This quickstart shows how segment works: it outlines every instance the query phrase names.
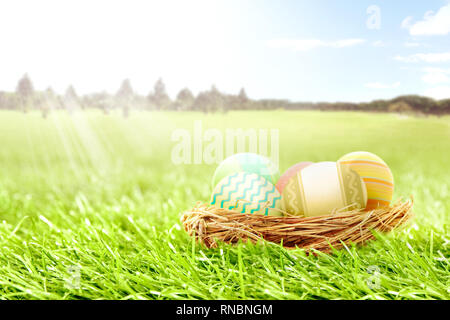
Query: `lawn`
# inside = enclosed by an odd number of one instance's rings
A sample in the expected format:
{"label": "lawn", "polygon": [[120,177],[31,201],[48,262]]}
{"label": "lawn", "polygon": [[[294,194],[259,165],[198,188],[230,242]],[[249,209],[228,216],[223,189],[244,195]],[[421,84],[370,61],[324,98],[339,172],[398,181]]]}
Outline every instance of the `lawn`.
{"label": "lawn", "polygon": [[[70,116],[63,112],[52,113],[46,120],[37,112],[25,114],[17,112],[0,111],[0,298],[5,299],[450,299],[450,227],[450,117],[408,117],[389,114],[375,114],[351,112],[322,112],[254,111],[211,114],[172,112],[134,112],[125,120],[119,112],[108,115],[91,111]],[[396,183],[394,199],[413,196],[415,219],[408,228],[381,235],[363,247],[352,246],[330,254],[306,255],[301,249],[287,250],[272,243],[229,245],[221,244],[218,249],[208,249],[192,241],[180,225],[180,214],[199,201],[209,201],[214,164],[174,164],[170,157],[175,143],[170,139],[175,129],[186,129],[192,133],[194,120],[202,120],[203,129],[216,128],[223,132],[228,128],[279,128],[280,172],[299,161],[335,161],[343,154],[358,150],[368,150],[381,156],[392,169]]]}

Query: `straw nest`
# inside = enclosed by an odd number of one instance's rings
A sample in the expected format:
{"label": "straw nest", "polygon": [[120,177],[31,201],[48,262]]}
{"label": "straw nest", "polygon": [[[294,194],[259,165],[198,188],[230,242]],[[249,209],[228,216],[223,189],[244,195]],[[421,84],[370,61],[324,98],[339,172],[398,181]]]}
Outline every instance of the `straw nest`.
{"label": "straw nest", "polygon": [[308,250],[313,249],[328,253],[333,248],[338,249],[351,243],[362,244],[374,238],[372,230],[380,232],[388,232],[410,220],[413,216],[412,209],[413,199],[405,201],[400,201],[389,207],[366,211],[359,210],[337,211],[327,215],[312,217],[288,216],[283,217],[243,214],[198,203],[193,209],[183,213],[181,220],[187,233],[210,248],[217,247],[218,241],[229,243],[236,243],[240,240],[245,241],[249,240],[255,242],[262,239],[282,245],[287,248],[302,248]]}

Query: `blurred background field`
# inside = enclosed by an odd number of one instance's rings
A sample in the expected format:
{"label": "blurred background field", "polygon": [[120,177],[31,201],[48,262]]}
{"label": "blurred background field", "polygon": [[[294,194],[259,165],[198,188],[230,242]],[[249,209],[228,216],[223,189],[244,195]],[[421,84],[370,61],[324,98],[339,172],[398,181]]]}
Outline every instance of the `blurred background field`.
{"label": "blurred background field", "polygon": [[[221,298],[291,298],[449,298],[450,150],[450,117],[423,116],[419,117],[381,113],[301,111],[237,111],[209,114],[198,112],[133,112],[125,119],[119,109],[107,115],[97,110],[72,113],[53,111],[45,119],[38,110],[25,114],[13,111],[0,111],[0,298],[128,298],[132,299]],[[214,164],[175,164],[170,160],[174,144],[170,137],[176,128],[193,132],[194,120],[202,120],[203,129],[215,128],[223,132],[228,128],[278,129],[280,142],[280,172],[300,161],[334,161],[350,151],[366,150],[381,156],[391,168],[395,179],[395,199],[413,196],[416,218],[411,228],[381,237],[362,249],[350,248],[328,256],[306,257],[301,250],[287,251],[275,245],[261,244],[232,247],[225,245],[214,251],[194,244],[181,228],[179,214],[199,201],[209,201]],[[373,265],[380,269],[380,285],[375,289],[367,285],[368,267]],[[72,266],[80,268],[73,287],[67,285],[73,277]]]}

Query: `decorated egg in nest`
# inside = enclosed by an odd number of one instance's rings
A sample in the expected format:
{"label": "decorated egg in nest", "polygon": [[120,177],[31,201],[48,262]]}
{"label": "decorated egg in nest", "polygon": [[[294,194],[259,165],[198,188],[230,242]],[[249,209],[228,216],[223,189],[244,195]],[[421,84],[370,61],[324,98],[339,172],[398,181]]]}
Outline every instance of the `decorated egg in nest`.
{"label": "decorated egg in nest", "polygon": [[367,201],[367,193],[365,185],[358,173],[349,166],[338,162],[318,162],[310,165],[304,168],[291,177],[283,190],[281,206],[282,210],[293,215],[316,216],[330,214],[335,211],[344,208],[350,209],[365,208]]}
{"label": "decorated egg in nest", "polygon": [[369,210],[375,209],[379,207],[384,207],[389,206],[393,196],[394,188],[394,181],[392,173],[390,169],[382,159],[376,155],[369,152],[359,151],[347,154],[340,158],[338,162],[349,166],[360,175],[366,186],[368,199],[366,209]]}
{"label": "decorated egg in nest", "polygon": [[298,173],[299,171],[308,166],[312,164],[314,162],[305,161],[307,162],[300,162],[292,166],[284,172],[278,180],[276,184],[276,187],[280,193],[281,193],[291,177]]}
{"label": "decorated egg in nest", "polygon": [[270,182],[270,183],[275,184],[279,175],[277,166],[268,158],[264,156],[252,153],[239,153],[226,158],[220,163],[214,174],[212,183],[213,187],[215,186],[225,177],[235,173],[242,172],[257,174]]}
{"label": "decorated egg in nest", "polygon": [[227,176],[220,180],[212,192],[211,201],[211,205],[217,207],[235,211],[240,213],[281,216],[283,214],[279,210],[281,203],[281,196],[275,186],[267,179],[255,173],[241,172],[237,172]]}

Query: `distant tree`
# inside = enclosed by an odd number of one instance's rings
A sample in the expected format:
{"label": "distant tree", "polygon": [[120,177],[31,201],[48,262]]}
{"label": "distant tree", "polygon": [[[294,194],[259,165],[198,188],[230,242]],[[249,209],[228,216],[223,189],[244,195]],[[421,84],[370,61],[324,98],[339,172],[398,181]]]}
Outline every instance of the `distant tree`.
{"label": "distant tree", "polygon": [[193,109],[207,113],[209,109],[210,100],[209,97],[208,92],[204,91],[202,92],[200,92],[196,97],[193,103]]}
{"label": "distant tree", "polygon": [[149,101],[156,106],[157,109],[162,110],[166,109],[170,106],[171,101],[166,91],[165,85],[161,78],[159,78],[156,83],[155,83],[153,92],[150,93],[148,97]]}
{"label": "distant tree", "polygon": [[415,95],[407,95],[403,96],[400,96],[395,98],[391,100],[391,104],[394,103],[402,101],[406,103],[415,111],[421,112],[424,113],[432,113],[438,106],[435,100],[431,98]]}
{"label": "distant tree", "polygon": [[244,88],[241,88],[237,97],[237,101],[239,109],[248,109],[249,105],[249,99]]}
{"label": "distant tree", "polygon": [[5,92],[1,92],[0,90],[0,109],[6,109],[6,106],[7,96]]}
{"label": "distant tree", "polygon": [[20,110],[21,106],[18,95],[16,93],[10,92],[3,92],[1,93],[0,94],[0,109],[15,110]]}
{"label": "distant tree", "polygon": [[82,105],[81,100],[78,96],[73,86],[71,84],[67,89],[64,96],[64,105],[66,109],[69,113],[73,113],[73,111],[81,107]]}
{"label": "distant tree", "polygon": [[[56,100],[57,99],[57,95],[53,89],[52,87],[47,87],[46,91],[45,89],[45,94],[48,101],[52,102]],[[52,109],[55,109],[55,105],[50,105],[51,110]]]}
{"label": "distant tree", "polygon": [[105,115],[108,115],[113,101],[112,97],[107,93],[107,92],[103,91],[101,92],[93,93],[86,97],[86,101],[94,108],[96,108],[102,110]]}
{"label": "distant tree", "polygon": [[41,106],[42,116],[43,118],[47,118],[47,117],[51,110],[52,110],[56,109],[59,103],[59,99],[54,91],[51,87],[49,87],[42,93]]}
{"label": "distant tree", "polygon": [[393,103],[385,100],[376,100],[366,103],[361,103],[358,108],[364,111],[377,111],[384,112],[388,111],[389,104]]}
{"label": "distant tree", "polygon": [[117,97],[122,98],[129,99],[133,94],[133,90],[129,79],[124,79],[116,95]]}
{"label": "distant tree", "polygon": [[210,101],[209,111],[215,112],[216,111],[225,111],[225,99],[223,94],[217,89],[215,85],[213,85],[208,93]]}
{"label": "distant tree", "polygon": [[200,92],[197,96],[193,104],[194,109],[207,113],[219,111],[225,111],[225,102],[224,95],[220,93],[220,91],[213,85],[209,91]]}
{"label": "distant tree", "polygon": [[[251,109],[267,110],[280,109],[288,109],[290,103],[288,100],[270,99],[261,99],[263,100],[259,100],[254,103],[250,105]],[[318,103],[317,108],[321,108]]]}
{"label": "distant tree", "polygon": [[65,98],[68,99],[74,100],[78,100],[78,96],[73,86],[71,84],[66,90],[65,94]]}
{"label": "distant tree", "polygon": [[178,94],[176,98],[176,103],[175,103],[177,108],[183,110],[189,110],[191,109],[195,99],[193,94],[192,93],[188,88],[183,88]]}
{"label": "distant tree", "polygon": [[438,106],[436,114],[441,115],[446,114],[450,114],[450,99],[446,99],[438,101]]}
{"label": "distant tree", "polygon": [[314,110],[316,107],[314,103],[310,102],[294,102],[286,105],[286,109],[289,110]]}
{"label": "distant tree", "polygon": [[239,98],[237,95],[227,94],[223,94],[222,92],[221,96],[223,105],[223,111],[225,111],[241,109],[239,102]]}
{"label": "distant tree", "polygon": [[132,103],[133,109],[139,110],[140,111],[149,110],[153,107],[152,106],[147,96],[140,95],[135,93],[133,96],[133,101]]}
{"label": "distant tree", "polygon": [[32,82],[29,77],[28,74],[24,74],[24,75],[19,81],[16,88],[16,92],[18,96],[20,104],[20,106],[25,113],[29,110],[30,106],[33,101],[34,89]]}
{"label": "distant tree", "polygon": [[404,101],[398,101],[389,105],[388,110],[389,112],[402,113],[409,113],[413,111],[412,107],[407,103]]}
{"label": "distant tree", "polygon": [[248,97],[244,88],[241,88],[239,92],[238,96],[241,101],[246,102],[248,101]]}
{"label": "distant tree", "polygon": [[129,79],[124,79],[121,85],[121,86],[116,94],[116,99],[121,107],[123,111],[123,115],[126,119],[129,115],[129,113],[134,94],[131,84]]}

